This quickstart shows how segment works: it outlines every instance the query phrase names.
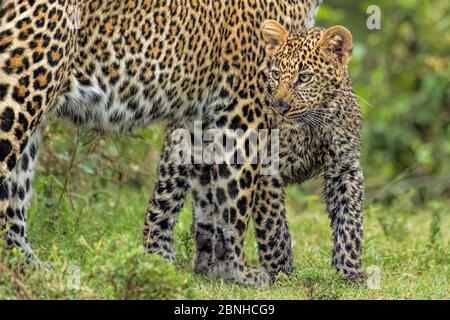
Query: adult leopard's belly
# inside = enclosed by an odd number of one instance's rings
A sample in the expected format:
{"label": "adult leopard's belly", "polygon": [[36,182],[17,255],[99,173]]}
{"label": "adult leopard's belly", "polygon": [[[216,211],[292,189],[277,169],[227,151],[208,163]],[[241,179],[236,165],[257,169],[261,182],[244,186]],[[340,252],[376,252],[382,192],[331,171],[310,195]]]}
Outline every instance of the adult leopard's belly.
{"label": "adult leopard's belly", "polygon": [[122,133],[145,127],[158,120],[175,121],[185,121],[190,118],[200,118],[209,105],[213,104],[215,94],[213,87],[206,89],[201,96],[189,98],[187,92],[180,90],[181,82],[174,82],[162,87],[157,77],[145,86],[140,86],[138,81],[127,81],[118,86],[103,85],[96,76],[89,77],[89,83],[84,83],[72,75],[70,79],[70,89],[59,97],[58,103],[55,109],[57,116],[71,120],[77,125],[90,129],[107,133]]}

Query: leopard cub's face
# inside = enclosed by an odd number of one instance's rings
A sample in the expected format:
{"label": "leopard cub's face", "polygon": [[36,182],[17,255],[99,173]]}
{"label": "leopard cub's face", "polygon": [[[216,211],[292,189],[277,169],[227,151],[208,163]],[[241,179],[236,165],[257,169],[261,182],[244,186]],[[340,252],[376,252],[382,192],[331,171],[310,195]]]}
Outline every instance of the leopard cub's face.
{"label": "leopard cub's face", "polygon": [[266,101],[276,115],[289,123],[295,123],[302,120],[311,112],[326,112],[327,103],[334,97],[346,80],[347,65],[351,57],[352,47],[352,36],[346,28],[338,26],[326,30],[319,28],[310,28],[289,34],[277,21],[269,20],[263,23],[262,30],[263,37],[266,43],[266,49],[269,60],[269,68],[267,72],[268,84]]}

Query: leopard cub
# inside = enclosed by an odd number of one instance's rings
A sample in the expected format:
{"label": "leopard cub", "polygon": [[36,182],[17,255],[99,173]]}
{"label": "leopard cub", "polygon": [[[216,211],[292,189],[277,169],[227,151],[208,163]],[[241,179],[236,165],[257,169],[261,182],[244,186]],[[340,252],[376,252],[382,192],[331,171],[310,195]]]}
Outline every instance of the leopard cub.
{"label": "leopard cub", "polygon": [[300,184],[312,178],[321,178],[323,186],[323,196],[328,209],[334,244],[332,255],[332,265],[348,279],[363,280],[361,254],[363,231],[363,217],[362,213],[365,191],[363,173],[360,162],[362,113],[354,94],[348,72],[348,66],[352,53],[352,37],[350,32],[342,26],[336,26],[328,29],[316,28],[303,29],[290,33],[274,20],[264,22],[263,32],[268,58],[266,104],[271,107],[268,112],[272,128],[280,129],[280,169],[278,175],[270,177],[262,176],[258,183],[258,193],[256,197],[255,227],[259,244],[261,261],[268,271],[274,274],[291,270],[291,249],[285,244],[289,242],[288,234],[284,221],[284,194],[278,185]]}
{"label": "leopard cub", "polygon": [[[314,28],[303,29],[290,33],[276,21],[268,20],[262,26],[262,33],[268,58],[267,76],[266,113],[272,129],[279,129],[279,169],[277,173],[267,176],[259,175],[252,214],[259,248],[260,261],[267,272],[273,276],[280,272],[288,273],[293,270],[291,240],[286,219],[284,188],[288,185],[299,184],[314,178],[321,178],[323,185],[323,194],[328,210],[333,237],[332,265],[348,279],[363,279],[361,258],[364,190],[363,172],[360,163],[362,114],[354,94],[348,72],[348,65],[352,52],[352,36],[346,28],[337,26],[328,29]],[[197,252],[195,266],[197,271],[208,271],[216,261],[226,259],[228,254],[244,251],[242,247],[233,247],[214,225],[232,224],[239,212],[231,212],[223,216],[214,215],[214,208],[208,209],[208,195],[203,195],[195,188],[199,179],[195,166],[180,166],[171,162],[175,141],[171,141],[172,133],[178,126],[172,125],[168,129],[157,183],[148,213],[145,232],[145,244],[148,252],[157,253],[171,260],[174,256],[172,231],[187,193],[191,189],[193,195]],[[225,194],[221,191],[220,197],[226,201],[230,189]],[[153,220],[157,213],[158,221]],[[214,224],[204,223],[211,220]],[[229,275],[228,279],[236,279]]]}

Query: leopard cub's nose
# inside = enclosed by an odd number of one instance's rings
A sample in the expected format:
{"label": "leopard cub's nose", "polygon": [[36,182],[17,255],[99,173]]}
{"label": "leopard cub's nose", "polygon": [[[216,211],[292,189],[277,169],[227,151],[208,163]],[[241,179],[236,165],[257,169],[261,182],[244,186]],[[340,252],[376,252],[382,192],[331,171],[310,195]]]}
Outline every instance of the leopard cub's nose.
{"label": "leopard cub's nose", "polygon": [[289,104],[285,101],[281,99],[280,99],[273,101],[273,106],[279,113],[283,114],[287,113],[290,109],[291,108]]}

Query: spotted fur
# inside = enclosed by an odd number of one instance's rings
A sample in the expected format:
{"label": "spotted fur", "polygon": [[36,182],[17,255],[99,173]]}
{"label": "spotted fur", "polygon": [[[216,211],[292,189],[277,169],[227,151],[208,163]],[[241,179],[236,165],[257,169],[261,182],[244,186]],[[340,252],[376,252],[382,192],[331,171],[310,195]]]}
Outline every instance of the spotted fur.
{"label": "spotted fur", "polygon": [[[15,201],[14,185],[27,187],[29,174],[20,171],[24,156],[38,138],[43,119],[51,114],[71,120],[74,124],[97,132],[119,134],[147,126],[159,119],[189,123],[196,119],[204,120],[205,126],[227,128],[242,127],[248,136],[252,129],[268,126],[262,112],[264,96],[263,79],[264,50],[260,28],[262,21],[267,18],[277,19],[294,28],[312,25],[320,0],[47,0],[2,0],[0,6],[0,227],[7,230],[7,242],[26,250],[25,221],[25,200]],[[217,233],[235,243],[240,243],[245,233],[245,228],[252,206],[259,166],[229,166],[230,174],[224,177],[213,167],[203,167],[199,185],[200,193],[209,202],[205,209],[221,216],[226,212],[238,210],[238,204],[245,200],[248,209],[239,218],[238,231],[232,225],[221,225]],[[242,253],[238,252],[222,263],[218,262],[210,273],[223,277],[221,270],[231,270],[226,277],[244,281],[247,273]],[[225,188],[238,177],[248,173],[253,177],[252,182],[236,191],[231,200],[224,203],[216,196],[215,188]],[[251,110],[253,117],[246,116],[244,110]]]}
{"label": "spotted fur", "polygon": [[[315,177],[323,181],[323,196],[328,207],[334,246],[332,257],[332,265],[348,279],[362,279],[362,264],[361,260],[364,187],[363,174],[360,163],[361,126],[362,120],[360,108],[356,100],[348,74],[347,64],[350,59],[352,43],[350,32],[342,27],[334,27],[327,30],[316,28],[302,29],[291,34],[275,21],[267,21],[262,28],[268,54],[266,105],[271,107],[264,110],[269,119],[270,128],[280,130],[279,171],[273,175],[259,177],[255,197],[255,210],[253,217],[262,265],[273,276],[280,272],[288,273],[293,270],[293,262],[290,236],[286,219],[284,187],[293,184],[300,184]],[[164,228],[154,230],[150,237],[146,228],[145,243],[149,251],[158,253],[169,259],[174,258],[172,230],[188,190],[192,189],[194,206],[197,252],[195,266],[197,270],[208,271],[216,260],[222,258],[231,251],[244,251],[242,246],[234,247],[212,226],[204,222],[207,202],[197,188],[196,180],[202,179],[194,166],[180,166],[171,162],[174,145],[180,142],[172,139],[177,126],[171,125],[168,130],[159,172],[159,178],[149,210],[149,218],[156,212]],[[231,192],[247,182],[243,176],[233,188],[215,190],[223,201],[228,201]],[[230,211],[214,223],[236,224],[239,213]],[[225,167],[218,166],[222,175],[229,175]],[[161,207],[161,199],[165,199],[171,206]]]}

